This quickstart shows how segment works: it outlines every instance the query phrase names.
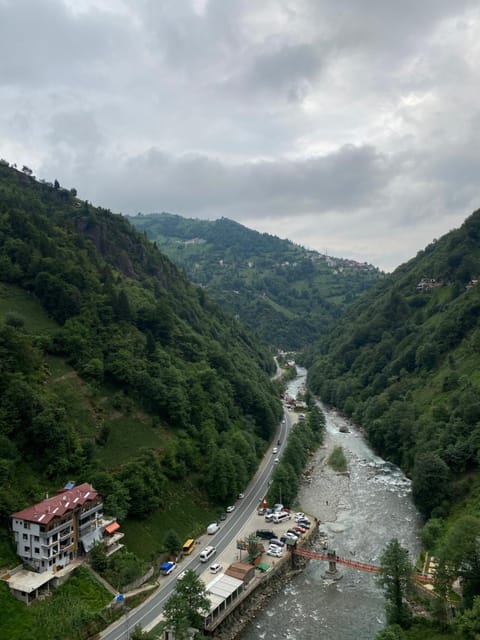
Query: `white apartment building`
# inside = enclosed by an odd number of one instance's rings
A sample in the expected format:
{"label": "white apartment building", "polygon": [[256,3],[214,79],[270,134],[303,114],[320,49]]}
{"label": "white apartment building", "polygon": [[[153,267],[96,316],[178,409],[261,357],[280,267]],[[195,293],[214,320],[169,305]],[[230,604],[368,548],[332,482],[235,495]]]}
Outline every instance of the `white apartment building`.
{"label": "white apartment building", "polygon": [[77,486],[70,482],[54,496],[11,515],[11,523],[18,555],[29,568],[36,572],[57,571],[62,569],[80,554],[87,553],[97,541],[102,541],[105,523],[101,522],[103,506],[101,497],[89,483],[84,483]]}

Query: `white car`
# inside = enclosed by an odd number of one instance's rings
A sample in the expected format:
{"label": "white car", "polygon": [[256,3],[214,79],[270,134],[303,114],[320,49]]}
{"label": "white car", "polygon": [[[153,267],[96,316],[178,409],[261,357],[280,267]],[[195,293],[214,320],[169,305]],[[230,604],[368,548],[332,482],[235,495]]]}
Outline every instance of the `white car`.
{"label": "white car", "polygon": [[235,509],[235,505],[231,505],[226,508],[226,512],[229,513],[233,512]]}
{"label": "white car", "polygon": [[238,495],[238,499],[243,499],[244,497],[244,493],[239,493]]}
{"label": "white car", "polygon": [[176,580],[178,581],[184,578],[188,570],[184,570],[177,576]]}
{"label": "white car", "polygon": [[297,523],[300,519],[301,520],[305,519],[306,515],[302,512],[298,512],[294,514],[294,518]]}
{"label": "white car", "polygon": [[282,557],[282,551],[278,547],[274,548],[273,547],[268,549],[267,554],[268,555],[273,557],[280,558]]}
{"label": "white car", "polygon": [[285,534],[285,535],[287,538],[291,538],[292,540],[296,541],[301,537],[294,534],[291,532],[287,531]]}
{"label": "white car", "polygon": [[277,454],[278,452],[278,447],[274,447],[272,450],[272,454]]}
{"label": "white car", "polygon": [[278,457],[274,459],[274,464],[278,464],[279,463],[279,459]]}
{"label": "white car", "polygon": [[219,572],[222,568],[222,565],[217,563],[212,565],[209,568],[210,573],[215,574]]}

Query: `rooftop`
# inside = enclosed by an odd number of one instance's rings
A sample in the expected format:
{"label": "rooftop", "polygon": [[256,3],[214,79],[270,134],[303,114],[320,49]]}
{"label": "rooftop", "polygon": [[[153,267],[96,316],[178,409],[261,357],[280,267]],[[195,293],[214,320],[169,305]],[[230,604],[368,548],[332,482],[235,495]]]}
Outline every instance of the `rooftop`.
{"label": "rooftop", "polygon": [[67,512],[72,511],[86,502],[95,499],[98,494],[90,483],[84,483],[69,490],[63,490],[51,498],[46,499],[21,511],[15,513],[10,516],[13,518],[20,519],[35,523],[46,524],[50,522],[53,518],[61,516]]}

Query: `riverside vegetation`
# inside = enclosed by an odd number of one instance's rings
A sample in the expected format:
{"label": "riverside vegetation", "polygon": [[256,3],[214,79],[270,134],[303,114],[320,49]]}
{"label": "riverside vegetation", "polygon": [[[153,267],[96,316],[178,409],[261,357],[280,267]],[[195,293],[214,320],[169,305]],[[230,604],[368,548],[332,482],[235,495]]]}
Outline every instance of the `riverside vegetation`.
{"label": "riverside vegetation", "polygon": [[444,586],[452,584],[456,576],[461,577],[461,597],[439,586],[439,596],[452,598],[458,612],[454,624],[449,626],[444,599],[435,603],[434,617],[447,637],[473,638],[470,620],[480,604],[480,549],[477,542],[480,535],[480,288],[477,283],[480,267],[480,210],[470,216],[460,228],[435,241],[353,304],[327,338],[320,340],[309,355],[309,388],[326,402],[338,407],[364,429],[370,442],[381,456],[400,466],[412,480],[413,499],[425,518],[422,541],[426,549],[437,558]]}

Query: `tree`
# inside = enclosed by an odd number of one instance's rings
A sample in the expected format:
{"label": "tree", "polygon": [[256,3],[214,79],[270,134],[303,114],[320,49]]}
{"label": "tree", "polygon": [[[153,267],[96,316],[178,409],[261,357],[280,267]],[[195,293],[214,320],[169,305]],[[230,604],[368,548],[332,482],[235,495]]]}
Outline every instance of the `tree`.
{"label": "tree", "polygon": [[182,548],[182,542],[179,537],[178,533],[175,530],[171,529],[166,532],[164,537],[163,542],[165,549],[169,554],[177,556]]}
{"label": "tree", "polygon": [[102,573],[107,569],[108,563],[108,559],[106,553],[105,544],[102,542],[97,542],[93,547],[90,552],[89,556],[91,565],[94,570]]}
{"label": "tree", "polygon": [[408,551],[401,547],[397,539],[392,539],[385,549],[381,557],[380,572],[378,579],[379,585],[383,588],[386,601],[386,608],[387,622],[391,625],[397,624],[406,629],[410,623],[410,613],[405,600],[412,586],[412,575],[413,569],[408,558]]}
{"label": "tree", "polygon": [[458,634],[458,637],[464,640],[477,640],[480,636],[480,597],[474,597],[472,608],[464,611],[463,614],[456,616],[453,622],[453,625]]}
{"label": "tree", "polygon": [[131,640],[148,640],[153,638],[152,634],[147,632],[143,631],[140,625],[138,623],[134,628],[129,637],[130,637]]}
{"label": "tree", "polygon": [[188,629],[192,627],[196,628],[200,628],[202,620],[202,616],[209,612],[210,604],[210,600],[206,595],[205,586],[195,571],[189,569],[181,580],[178,580],[173,593],[167,601],[163,612],[165,621],[162,626],[165,629],[173,630],[177,640],[183,640],[188,637]]}
{"label": "tree", "polygon": [[444,564],[451,583],[456,577],[460,577],[462,585],[464,605],[468,607],[472,606],[474,597],[480,595],[480,519],[467,515],[457,519],[449,531],[440,552],[440,561]]}
{"label": "tree", "polygon": [[399,625],[395,624],[396,625],[390,625],[377,633],[374,640],[403,640],[405,637],[404,633],[402,629]]}
{"label": "tree", "polygon": [[414,501],[420,510],[424,515],[429,516],[435,508],[440,506],[443,501],[448,495],[448,484],[450,473],[448,466],[438,455],[432,452],[427,452],[416,456],[412,479],[412,493]]}

